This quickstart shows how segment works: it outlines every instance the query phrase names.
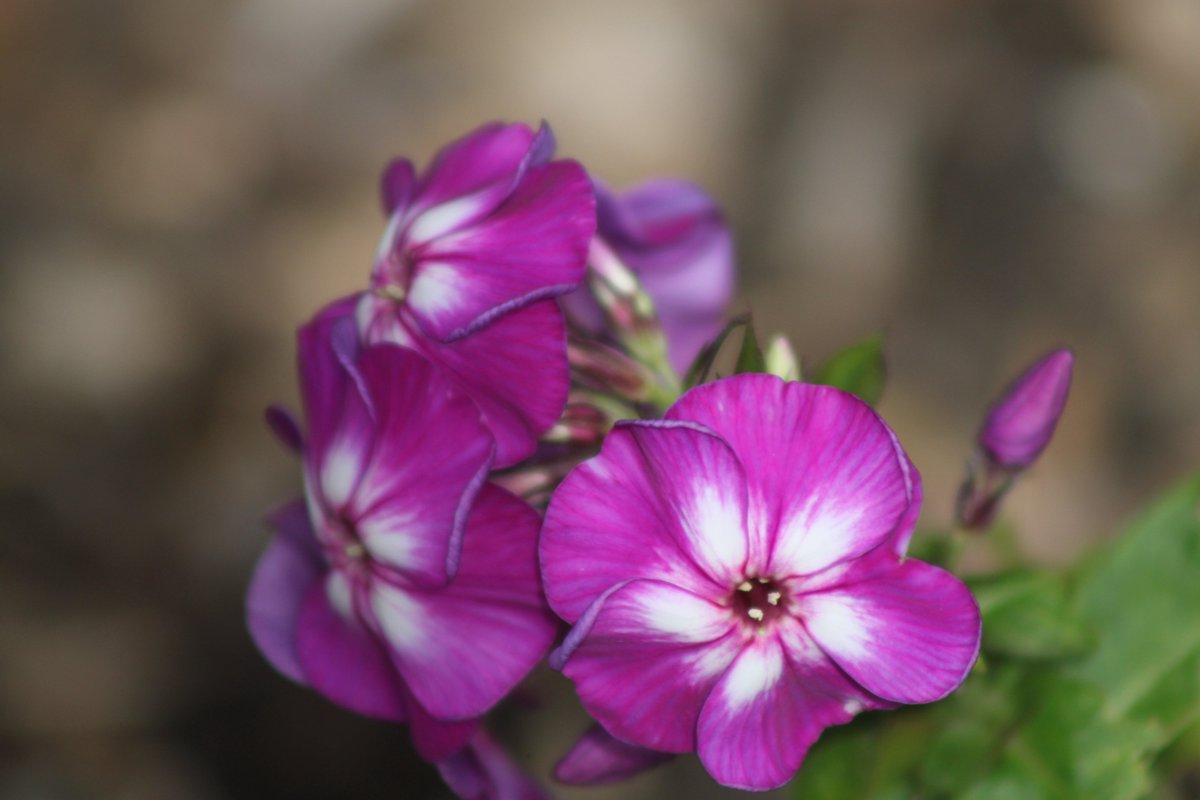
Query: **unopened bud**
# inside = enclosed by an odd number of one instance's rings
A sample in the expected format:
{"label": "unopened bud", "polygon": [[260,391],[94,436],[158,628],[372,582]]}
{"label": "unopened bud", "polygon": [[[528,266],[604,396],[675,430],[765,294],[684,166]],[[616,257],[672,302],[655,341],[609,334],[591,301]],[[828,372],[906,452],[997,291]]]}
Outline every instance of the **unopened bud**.
{"label": "unopened bud", "polygon": [[616,349],[595,340],[573,336],[568,339],[567,353],[573,379],[582,386],[637,401],[645,399],[654,378],[648,368]]}
{"label": "unopened bud", "polygon": [[1072,378],[1073,356],[1068,349],[1058,349],[1044,356],[1022,373],[992,407],[981,429],[978,440],[980,446],[993,464],[1008,470],[1023,470],[1034,462],[1051,440],[1067,399]]}
{"label": "unopened bud", "polygon": [[800,379],[800,371],[798,361],[788,339],[782,334],[773,336],[764,352],[766,371],[781,378],[786,381],[795,381]]}

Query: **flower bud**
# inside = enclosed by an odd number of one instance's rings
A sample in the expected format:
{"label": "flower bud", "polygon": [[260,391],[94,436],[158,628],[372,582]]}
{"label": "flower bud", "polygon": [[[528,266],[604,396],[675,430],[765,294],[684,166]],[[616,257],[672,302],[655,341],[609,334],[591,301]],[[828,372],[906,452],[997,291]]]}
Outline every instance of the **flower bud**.
{"label": "flower bud", "polygon": [[1072,377],[1073,355],[1068,349],[1057,349],[1042,357],[1019,376],[991,408],[978,434],[978,449],[970,461],[956,500],[956,514],[959,524],[966,530],[982,531],[991,526],[1003,499],[1019,474],[1033,463],[1049,443],[1065,405]]}
{"label": "flower bud", "polygon": [[979,444],[992,463],[1006,470],[1023,470],[1034,462],[1050,441],[1066,403],[1072,377],[1073,355],[1069,349],[1057,349],[1044,356],[1022,373],[990,410],[979,434]]}

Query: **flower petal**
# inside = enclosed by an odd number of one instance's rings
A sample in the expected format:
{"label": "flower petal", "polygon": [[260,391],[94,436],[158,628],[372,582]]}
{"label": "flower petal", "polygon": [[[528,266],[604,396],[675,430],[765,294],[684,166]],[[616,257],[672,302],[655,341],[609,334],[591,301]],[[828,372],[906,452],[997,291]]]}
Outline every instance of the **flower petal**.
{"label": "flower petal", "polygon": [[511,690],[548,651],[558,626],[541,598],[535,552],[539,516],[528,505],[498,487],[486,485],[469,516],[459,570],[453,582],[437,590],[402,589],[378,580],[372,588],[371,607],[380,629],[390,645],[393,660],[417,701],[433,716],[446,720],[459,720],[481,715]]}
{"label": "flower petal", "polygon": [[841,585],[794,597],[798,612],[815,642],[852,678],[875,695],[899,703],[928,703],[942,698],[960,686],[977,658],[980,638],[980,611],[968,588],[956,577],[936,567],[914,560],[900,561],[885,551],[868,558],[847,573]]}
{"label": "flower petal", "polygon": [[390,162],[385,169],[381,181],[381,198],[384,211],[389,215],[408,206],[413,196],[417,181],[414,167],[410,159],[398,158]]}
{"label": "flower petal", "polygon": [[607,784],[622,781],[672,759],[673,755],[628,744],[613,737],[600,724],[593,724],[554,768],[554,777],[562,783],[581,785]]}
{"label": "flower petal", "polygon": [[449,378],[416,352],[390,345],[377,345],[366,349],[358,361],[362,378],[377,409],[378,423],[373,434],[375,445],[347,512],[370,556],[422,583],[436,585],[446,582],[456,571],[465,518],[492,462],[494,443],[475,405],[455,387]]}
{"label": "flower petal", "polygon": [[447,721],[438,719],[430,715],[406,689],[405,697],[410,733],[414,747],[422,758],[430,762],[438,762],[462,750],[468,743],[479,727],[479,719],[470,719],[462,721]]}
{"label": "flower petal", "polygon": [[849,721],[858,711],[877,705],[817,652],[816,660],[803,656],[798,659],[786,641],[803,632],[782,630],[786,625],[779,629],[781,635],[756,637],[746,647],[716,685],[702,707],[697,728],[697,753],[708,772],[723,785],[746,790],[763,790],[780,786],[791,778],[824,728]]}
{"label": "flower petal", "polygon": [[463,750],[442,761],[437,765],[442,778],[457,795],[465,800],[548,800],[540,787],[517,767],[499,745],[485,731],[480,730]]}
{"label": "flower petal", "polygon": [[721,597],[742,579],[746,558],[745,511],[745,479],[736,456],[720,438],[697,425],[675,422],[626,422],[618,424],[604,440],[601,453],[573,470],[555,492],[547,511],[539,550],[549,603],[561,617],[573,623],[604,590],[632,578],[659,578],[705,597]]}
{"label": "flower petal", "polygon": [[911,484],[889,428],[867,404],[850,394],[831,387],[784,381],[770,375],[744,374],[699,386],[685,394],[666,414],[666,419],[695,421],[712,429],[734,449],[743,464],[749,488],[749,529],[752,568],[778,577],[814,573],[869,552],[893,532],[910,505]]}
{"label": "flower petal", "polygon": [[407,304],[423,330],[444,342],[466,336],[502,315],[539,299],[554,297],[573,290],[582,281],[589,244],[595,229],[594,200],[586,172],[573,161],[556,161],[530,168],[512,194],[491,215],[453,232],[432,239],[414,255],[413,276]]}
{"label": "flower petal", "polygon": [[298,356],[302,398],[308,427],[308,436],[305,463],[312,487],[319,491],[321,503],[332,513],[339,513],[355,490],[374,441],[374,413],[369,397],[365,394],[351,354],[345,351],[356,338],[352,321],[324,310],[298,331]]}
{"label": "flower petal", "polygon": [[305,599],[300,616],[297,639],[297,650],[305,682],[337,704],[363,715],[401,722],[406,719],[402,686],[387,653],[372,633],[344,608],[335,609],[331,594],[341,606],[346,589],[344,579],[334,571],[326,580],[311,587]]}
{"label": "flower petal", "polygon": [[423,339],[419,347],[427,357],[450,372],[457,385],[475,401],[497,442],[496,469],[512,465],[533,454],[538,437],[558,420],[566,403],[569,387],[565,328],[562,315],[554,302],[548,300],[535,303],[497,320],[488,326],[452,343],[444,344],[431,339]]}
{"label": "flower petal", "polygon": [[246,618],[249,631],[260,651],[277,671],[296,682],[304,683],[296,645],[298,623],[305,596],[326,571],[327,567],[313,533],[303,501],[297,500],[287,505],[271,516],[271,524],[278,531],[259,560],[249,586],[246,602]]}
{"label": "flower petal", "polygon": [[608,731],[623,741],[659,751],[686,752],[695,749],[695,725],[700,709],[711,688],[742,647],[741,637],[728,610],[675,586],[656,580],[633,580],[602,596],[582,618],[552,660],[562,663],[562,671],[573,680],[584,707]]}
{"label": "flower petal", "polygon": [[494,122],[482,126],[443,148],[436,156],[422,177],[418,191],[420,206],[431,207],[477,192],[496,183],[509,183],[528,154],[535,139],[535,133],[527,126],[520,123],[509,124]]}

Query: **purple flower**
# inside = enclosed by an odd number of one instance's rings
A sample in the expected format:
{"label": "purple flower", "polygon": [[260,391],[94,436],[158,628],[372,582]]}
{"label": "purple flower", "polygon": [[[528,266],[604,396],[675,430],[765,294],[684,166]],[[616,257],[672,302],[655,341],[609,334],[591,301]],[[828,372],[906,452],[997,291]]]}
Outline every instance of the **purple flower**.
{"label": "purple flower", "polygon": [[416,349],[450,373],[478,405],[496,438],[498,467],[513,464],[532,453],[537,436],[550,427],[561,413],[568,391],[564,322],[552,298],[576,289],[582,279],[595,226],[594,199],[588,176],[577,162],[551,159],[555,140],[545,125],[536,134],[525,125],[492,123],[445,147],[419,179],[409,160],[396,160],[383,176],[383,202],[389,218],[371,277],[371,291],[362,295],[357,312],[361,331],[368,343],[391,342]]}
{"label": "purple flower", "polygon": [[980,630],[979,609],[963,582],[938,568],[902,557],[921,505],[918,476],[890,429],[865,403],[840,390],[747,373],[704,385],[687,392],[659,422],[621,422],[606,439],[601,453],[568,475],[550,502],[539,546],[549,604],[574,627],[551,661],[573,680],[585,707],[617,740],[674,754],[696,750],[706,769],[723,785],[762,790],[788,781],[823,728],[846,722],[862,710],[938,700],[958,687],[977,658]]}
{"label": "purple flower", "polygon": [[503,697],[543,656],[553,640],[556,625],[541,597],[536,562],[537,513],[519,499],[484,481],[493,462],[494,442],[475,405],[426,359],[403,348],[384,344],[359,351],[353,321],[323,314],[299,332],[301,388],[309,432],[302,442],[306,503],[294,502],[273,518],[277,534],[260,560],[248,592],[247,615],[251,635],[267,659],[284,675],[314,688],[338,704],[365,715],[410,723],[417,750],[427,759],[438,760],[463,747],[475,727],[475,720]]}
{"label": "purple flower", "polygon": [[444,781],[462,800],[548,800],[548,795],[515,764],[495,741],[484,730],[478,730],[466,747],[438,763],[438,769]]}
{"label": "purple flower", "polygon": [[997,466],[1011,470],[1025,469],[1033,463],[1049,443],[1066,404],[1071,382],[1074,358],[1070,349],[1057,349],[1043,356],[1024,371],[992,407],[979,434],[979,444],[992,462]]}
{"label": "purple flower", "polygon": [[[669,359],[675,371],[684,372],[702,347],[721,331],[725,311],[734,289],[734,260],[732,238],[718,205],[699,188],[682,180],[654,179],[617,195],[601,183],[596,184],[598,238],[636,275],[654,304],[667,340]],[[599,330],[602,325],[601,313],[587,293],[577,291],[566,300],[571,315],[590,330]]]}

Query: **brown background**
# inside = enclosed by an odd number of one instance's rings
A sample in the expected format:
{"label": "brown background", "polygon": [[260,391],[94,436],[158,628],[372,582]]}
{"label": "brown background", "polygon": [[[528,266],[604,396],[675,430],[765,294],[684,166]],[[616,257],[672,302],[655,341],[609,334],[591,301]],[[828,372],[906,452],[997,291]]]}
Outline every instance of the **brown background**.
{"label": "brown background", "polygon": [[[618,187],[658,174],[692,178],[725,204],[740,247],[741,298],[766,330],[786,331],[811,361],[880,328],[887,330],[892,380],[882,408],[927,479],[926,526],[948,525],[951,497],[983,406],[1021,365],[1055,343],[1078,352],[1076,383],[1058,440],[1007,508],[1029,555],[1046,563],[1069,562],[1200,457],[1200,7],[1194,0],[705,2],[612,0],[562,3],[269,0],[5,0],[0,14],[0,798],[438,797],[434,774],[409,755],[403,731],[351,717],[274,675],[251,648],[241,622],[240,595],[266,535],[260,516],[299,488],[296,464],[265,434],[260,410],[270,400],[294,401],[292,329],[325,300],[362,284],[382,225],[376,201],[376,172],[397,152],[425,161],[440,144],[491,118],[553,122],[563,151]],[[583,725],[563,680],[542,676],[533,687],[544,705],[506,720],[524,756],[543,770]],[[688,762],[618,790],[570,797],[726,796]]]}

